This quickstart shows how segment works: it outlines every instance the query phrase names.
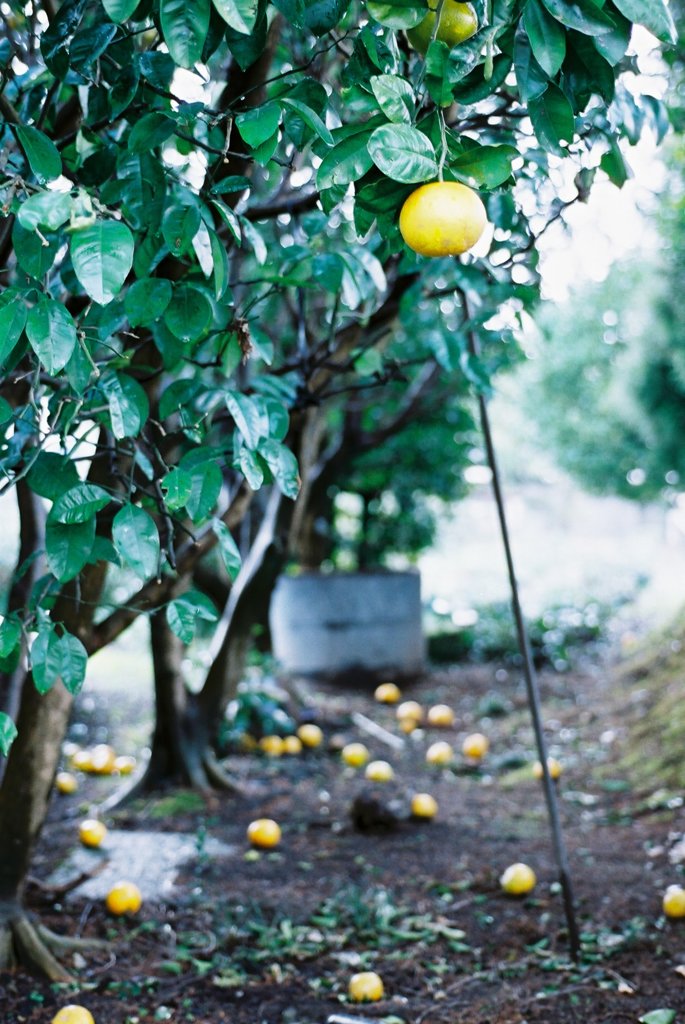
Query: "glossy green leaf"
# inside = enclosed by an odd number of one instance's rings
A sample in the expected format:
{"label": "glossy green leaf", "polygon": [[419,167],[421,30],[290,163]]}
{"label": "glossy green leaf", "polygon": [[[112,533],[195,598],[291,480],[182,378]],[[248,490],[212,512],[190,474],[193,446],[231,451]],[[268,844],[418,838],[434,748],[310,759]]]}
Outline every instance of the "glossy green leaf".
{"label": "glossy green leaf", "polygon": [[134,249],[134,239],[128,227],[123,223],[111,220],[100,221],[73,234],[71,238],[70,251],[73,267],[78,279],[88,295],[98,304],[105,305],[116,297],[130,272],[133,261]]}
{"label": "glossy green leaf", "polygon": [[110,503],[112,499],[109,493],[97,485],[85,483],[79,483],[61,496],[55,501],[50,514],[53,521],[68,524],[85,522]]}
{"label": "glossy green leaf", "polygon": [[162,223],[162,234],[173,255],[178,256],[188,252],[192,247],[192,241],[201,223],[201,214],[198,206],[190,203],[186,204],[178,202],[174,202],[165,210]]}
{"label": "glossy green leaf", "polygon": [[252,109],[236,116],[235,122],[239,132],[244,141],[252,148],[260,146],[272,137],[278,129],[281,117],[281,108],[277,102],[269,102],[261,106]]}
{"label": "glossy green leaf", "polygon": [[237,32],[244,34],[250,34],[255,27],[258,11],[258,0],[212,0],[214,6],[219,14],[227,24]]}
{"label": "glossy green leaf", "polygon": [[171,0],[160,0],[160,13],[162,32],[172,58],[181,67],[191,69],[201,58],[210,23],[210,0]]}
{"label": "glossy green leaf", "polygon": [[24,329],[27,319],[27,309],[25,303],[17,296],[12,301],[0,306],[0,366],[4,362],[16,345]]}
{"label": "glossy green leaf", "polygon": [[135,327],[150,324],[162,316],[172,297],[172,286],[169,280],[162,278],[143,278],[133,283],[127,290],[124,300],[124,307],[131,327]]}
{"label": "glossy green leaf", "polygon": [[30,488],[38,495],[49,500],[54,501],[67,491],[79,483],[79,478],[75,463],[68,456],[64,456],[54,452],[41,451],[32,465],[27,477]]}
{"label": "glossy green leaf", "polygon": [[584,34],[595,35],[606,33],[614,27],[614,21],[592,0],[541,0],[549,12],[561,23]]}
{"label": "glossy green leaf", "polygon": [[176,636],[184,643],[188,644],[193,640],[199,621],[214,622],[218,619],[218,612],[210,599],[197,590],[191,590],[167,604],[166,615],[167,623]]}
{"label": "glossy green leaf", "polygon": [[175,287],[173,296],[164,313],[164,322],[174,336],[184,341],[195,341],[205,334],[212,322],[213,316],[212,304],[206,294],[198,288],[190,284],[180,284]]}
{"label": "glossy green leaf", "polygon": [[18,618],[13,615],[3,617],[0,627],[0,657],[5,658],[9,656],[14,651],[21,641],[21,624]]}
{"label": "glossy green leaf", "polygon": [[551,83],[545,93],[539,98],[531,101],[529,105],[529,113],[536,136],[545,149],[557,154],[564,155],[564,149],[560,146],[561,141],[571,142],[573,138],[575,125],[572,107],[564,93]]}
{"label": "glossy green leaf", "polygon": [[147,420],[149,412],[149,404],[144,388],[132,377],[122,373],[109,373],[101,380],[100,385],[107,398],[109,408],[111,427],[115,438],[136,437]]}
{"label": "glossy green leaf", "polygon": [[633,22],[644,26],[662,41],[675,43],[678,38],[676,27],[670,10],[665,0],[614,0],[615,5],[626,18]]}
{"label": "glossy green leaf", "polygon": [[367,145],[372,134],[367,131],[360,131],[349,136],[336,144],[324,157],[317,171],[317,187],[322,190],[338,185],[346,185],[362,177],[374,165]]}
{"label": "glossy green leaf", "polygon": [[208,518],[214,509],[220,493],[223,481],[220,467],[214,462],[208,462],[193,469],[191,473],[192,484],[191,493],[185,504],[189,515],[195,523],[201,522]]}
{"label": "glossy green leaf", "polygon": [[268,465],[279,488],[285,496],[294,500],[298,496],[301,484],[297,460],[294,454],[283,444],[272,439],[266,439],[260,443],[258,451]]}
{"label": "glossy green leaf", "polygon": [[191,496],[193,488],[193,479],[191,473],[174,466],[164,477],[160,483],[165,496],[165,502],[169,511],[174,512],[184,507]]}
{"label": "glossy green leaf", "polygon": [[22,270],[30,276],[38,280],[42,279],[48,272],[53,265],[58,249],[58,243],[56,237],[48,238],[40,235],[33,230],[26,230],[17,217],[12,229],[12,242],[17,261]]}
{"label": "glossy green leaf", "polygon": [[227,391],[225,395],[226,404],[248,448],[255,449],[268,430],[268,422],[265,418],[258,402],[251,397],[235,391]]}
{"label": "glossy green leaf", "polygon": [[58,178],[62,173],[62,163],[59,151],[52,140],[41,131],[33,126],[20,126],[15,129],[19,140],[31,168],[38,181],[44,183]]}
{"label": "glossy green leaf", "polygon": [[232,209],[220,199],[212,199],[211,204],[217,211],[228,228],[233,238],[238,245],[241,245],[242,236],[239,218]]}
{"label": "glossy green leaf", "polygon": [[28,312],[26,324],[26,332],[30,345],[49,374],[55,373],[66,365],[77,343],[76,327],[70,313],[62,304],[41,295],[36,303]]}
{"label": "glossy green leaf", "polygon": [[375,97],[381,109],[392,122],[411,124],[414,115],[416,100],[412,86],[404,79],[395,75],[380,75],[371,77],[370,83]]}
{"label": "glossy green leaf", "polygon": [[160,551],[160,541],[157,527],[151,516],[143,509],[131,504],[127,504],[117,512],[112,524],[112,538],[115,548],[123,563],[131,569],[142,581],[158,574],[159,569]]}
{"label": "glossy green leaf", "polygon": [[30,660],[33,682],[39,693],[45,694],[54,686],[60,677],[62,661],[62,653],[58,637],[53,626],[49,625],[41,627],[31,647],[30,654]]}
{"label": "glossy green leaf", "polygon": [[392,180],[407,183],[415,183],[428,181],[437,177],[438,169],[434,148],[429,138],[417,129],[404,125],[386,125],[378,128],[372,133],[368,143],[369,154],[378,168]]}
{"label": "glossy green leaf", "polygon": [[86,674],[88,657],[86,649],[81,641],[75,636],[65,631],[57,643],[60,662],[60,678],[66,689],[73,695],[78,694],[82,688]]}
{"label": "glossy green leaf", "polygon": [[141,0],[102,0],[106,13],[112,21],[118,24],[122,23],[132,16]]}
{"label": "glossy green leaf", "polygon": [[482,187],[493,189],[507,180],[512,175],[512,164],[519,156],[519,152],[515,147],[508,145],[494,145],[492,146],[474,146],[451,160],[449,169],[461,180],[473,187]]}
{"label": "glossy green leaf", "polygon": [[264,470],[256,453],[244,447],[241,447],[238,454],[238,464],[248,484],[252,490],[258,490],[262,485],[264,481]]}
{"label": "glossy green leaf", "polygon": [[0,752],[4,757],[8,756],[11,747],[18,734],[16,726],[11,717],[4,712],[0,712]]}
{"label": "glossy green leaf", "polygon": [[224,522],[218,519],[214,519],[212,523],[212,527],[218,539],[219,545],[219,549],[223,563],[231,580],[235,580],[241,567],[242,561],[242,557],[238,548],[229,529]]}
{"label": "glossy green leaf", "polygon": [[130,151],[136,153],[147,152],[163,144],[171,135],[176,127],[175,121],[164,113],[154,111],[145,115],[134,123],[128,141],[128,147]]}
{"label": "glossy green leaf", "polygon": [[566,52],[566,34],[560,23],[548,11],[539,0],[528,0],[524,9],[523,24],[531,45],[533,54],[538,63],[548,76],[552,78],[556,76],[562,65]]}
{"label": "glossy green leaf", "polygon": [[95,537],[96,519],[93,517],[83,522],[75,523],[69,525],[55,521],[50,517],[46,525],[46,555],[50,572],[61,582],[65,582],[76,577],[90,557]]}
{"label": "glossy green leaf", "polygon": [[56,230],[70,218],[72,206],[72,199],[68,193],[60,192],[39,192],[29,197],[20,207],[17,215],[20,223],[26,230],[32,231],[37,227],[49,230]]}
{"label": "glossy green leaf", "polygon": [[334,139],[332,134],[320,117],[313,109],[302,102],[290,96],[281,98],[280,102],[284,110],[290,110],[295,112],[299,117],[327,146],[334,146]]}
{"label": "glossy green leaf", "polygon": [[388,0],[388,2],[377,2],[377,0],[367,0],[366,7],[369,13],[375,20],[384,25],[395,30],[412,28],[419,24],[427,15],[427,4],[421,0]]}

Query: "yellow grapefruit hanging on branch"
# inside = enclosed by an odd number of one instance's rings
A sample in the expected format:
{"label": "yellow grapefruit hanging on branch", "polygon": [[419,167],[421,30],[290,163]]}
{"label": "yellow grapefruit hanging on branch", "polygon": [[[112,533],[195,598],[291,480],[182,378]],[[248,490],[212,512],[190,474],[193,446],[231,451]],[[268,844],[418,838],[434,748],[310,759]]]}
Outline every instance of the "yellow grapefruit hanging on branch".
{"label": "yellow grapefruit hanging on branch", "polygon": [[399,221],[400,231],[407,245],[421,256],[440,257],[462,254],[474,246],[482,235],[487,223],[487,215],[483,203],[477,193],[466,185],[449,181],[437,181],[419,187],[408,196],[403,205]]}
{"label": "yellow grapefruit hanging on branch", "polygon": [[[478,29],[478,21],[471,3],[461,3],[454,0],[444,0],[436,35],[436,39],[452,47],[472,37]],[[432,38],[437,14],[438,0],[428,0],[428,6],[431,10],[417,26],[407,31],[407,37],[413,48],[425,56]]]}

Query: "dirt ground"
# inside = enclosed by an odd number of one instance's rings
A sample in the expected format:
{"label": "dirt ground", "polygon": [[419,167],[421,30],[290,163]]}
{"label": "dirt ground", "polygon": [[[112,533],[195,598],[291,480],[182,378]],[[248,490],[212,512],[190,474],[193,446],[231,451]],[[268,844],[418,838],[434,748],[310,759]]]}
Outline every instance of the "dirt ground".
{"label": "dirt ground", "polygon": [[[571,962],[540,783],[532,779],[533,739],[520,674],[493,665],[430,673],[404,694],[425,705],[446,702],[458,713],[455,728],[414,733],[399,752],[351,724],[351,712],[360,712],[400,737],[393,708],[377,705],[369,692],[311,688],[307,700],[326,734],[326,747],[299,757],[232,756],[228,763],[245,794],[200,800],[194,794],[174,793],[124,809],[111,819],[118,828],[177,831],[194,836],[199,856],[182,874],[171,899],[146,902],[135,920],[111,919],[100,904],[83,900],[55,902],[55,896],[31,886],[30,906],[50,927],[65,934],[111,940],[111,949],[70,955],[81,982],[77,991],[56,987],[21,974],[0,976],[0,1020],[5,1024],[49,1022],[57,1008],[73,1001],[89,1008],[98,1024],[169,1021],[199,1024],[324,1024],[332,1014],[396,1024],[509,1024],[636,1021],[650,1011],[669,1008],[685,1021],[685,921],[666,921],[660,910],[664,887],[684,880],[685,824],[682,795],[661,790],[635,791],[620,769],[620,756],[630,742],[629,725],[643,711],[644,691],[613,685],[608,669],[597,668],[541,678],[550,751],[565,765],[558,789],[582,932],[581,962]],[[45,879],[70,849],[85,802],[107,796],[116,781],[84,779],[77,795],[55,798],[33,870],[34,878]],[[327,748],[342,738],[365,741],[373,756],[393,763],[396,781],[373,787]],[[521,900],[502,895],[497,879],[506,866],[518,860],[532,865],[539,879],[533,894]],[[399,820],[381,827],[355,828],[349,808],[361,792],[392,808]],[[250,851],[244,830],[255,817],[273,817],[283,826],[283,841],[273,853]],[[347,1001],[349,976],[360,970],[377,970],[385,984],[385,999],[361,1006]],[[489,735],[492,750],[480,768],[466,765],[460,753],[463,736],[477,730]],[[432,792],[440,807],[435,821],[420,823],[404,817],[408,798],[415,792]],[[449,739],[457,752],[453,769],[426,766],[425,749],[436,739]],[[96,707],[79,713],[84,742],[102,738],[107,708]],[[214,860],[203,852],[208,836],[239,850],[238,856]],[[118,708],[118,722],[139,721],[141,709]],[[119,745],[127,741],[120,733],[109,737]]]}

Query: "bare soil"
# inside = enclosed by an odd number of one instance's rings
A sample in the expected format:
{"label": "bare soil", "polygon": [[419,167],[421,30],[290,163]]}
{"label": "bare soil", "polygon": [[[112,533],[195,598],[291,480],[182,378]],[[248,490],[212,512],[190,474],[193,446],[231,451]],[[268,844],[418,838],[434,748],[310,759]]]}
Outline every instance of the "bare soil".
{"label": "bare soil", "polygon": [[[352,725],[351,712],[361,712],[400,737],[392,708],[377,705],[369,692],[312,687],[307,699],[326,734],[326,746],[303,756],[268,760],[257,754],[233,755],[227,762],[245,794],[202,798],[178,792],[126,808],[111,819],[118,828],[175,831],[194,836],[199,857],[184,869],[171,896],[146,902],[135,920],[111,919],[99,901],[60,898],[31,886],[30,906],[51,928],[64,934],[112,940],[111,951],[70,955],[80,982],[76,990],[56,987],[18,972],[0,977],[0,1020],[5,1024],[47,1024],[60,1006],[73,1002],[89,1007],[98,1024],[129,1024],[165,1020],[203,1024],[322,1024],[335,1013],[396,1024],[514,1024],[636,1021],[654,1009],[670,1008],[685,1020],[685,921],[667,921],[660,911],[665,885],[685,880],[679,847],[685,828],[682,795],[658,788],[637,792],[619,768],[639,700],[624,681],[619,691],[602,667],[542,678],[547,734],[552,753],[564,763],[559,793],[583,939],[581,962],[571,963],[541,786],[532,776],[533,741],[522,682],[515,671],[489,666],[430,673],[405,694],[425,705],[446,702],[458,712],[455,728],[410,735],[399,752]],[[117,782],[84,778],[76,796],[55,798],[33,870],[35,879],[46,879],[73,846],[77,822],[88,800],[102,799]],[[360,771],[343,768],[335,747],[343,740],[363,739],[374,756],[392,762],[396,781],[371,788]],[[523,860],[535,869],[539,881],[532,895],[516,900],[501,894],[498,879],[505,866]],[[359,970],[376,970],[383,978],[386,994],[382,1001],[361,1006],[347,1001],[348,978]],[[244,830],[255,817],[274,817],[283,827],[283,841],[273,853],[250,851]],[[392,821],[358,830],[349,809],[361,793],[387,808]],[[464,735],[481,730],[491,739],[491,752],[480,767],[466,765],[459,752]],[[432,792],[440,806],[436,820],[420,823],[404,816],[413,792]],[[452,769],[431,769],[423,760],[428,743],[440,738],[453,742],[457,755]],[[109,711],[99,706],[79,718],[101,740]],[[141,708],[117,709],[117,743],[126,743],[125,721],[140,721]],[[208,836],[240,851],[230,858],[212,859],[204,850]]]}

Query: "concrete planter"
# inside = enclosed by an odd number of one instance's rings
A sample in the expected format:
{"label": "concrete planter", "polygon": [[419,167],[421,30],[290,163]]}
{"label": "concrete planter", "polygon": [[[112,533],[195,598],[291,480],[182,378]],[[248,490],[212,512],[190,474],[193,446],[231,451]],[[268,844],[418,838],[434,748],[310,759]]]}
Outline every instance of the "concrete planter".
{"label": "concrete planter", "polygon": [[425,650],[421,624],[420,578],[417,572],[309,573],[296,576],[282,576],[277,583],[271,602],[270,623],[274,655],[286,672],[293,674],[373,679],[382,675],[413,676],[423,671]]}

